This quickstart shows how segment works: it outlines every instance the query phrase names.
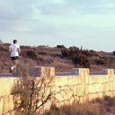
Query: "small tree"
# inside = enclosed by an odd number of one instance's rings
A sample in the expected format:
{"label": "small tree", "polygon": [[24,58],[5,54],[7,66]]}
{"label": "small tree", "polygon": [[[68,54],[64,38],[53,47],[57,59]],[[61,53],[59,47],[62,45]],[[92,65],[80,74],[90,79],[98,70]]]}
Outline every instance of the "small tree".
{"label": "small tree", "polygon": [[[48,78],[48,79],[44,77],[40,77],[36,79],[35,78],[31,78],[27,76],[24,77],[24,76],[19,79],[18,84],[16,84],[12,90],[12,94],[15,95],[14,102],[15,107],[16,111],[16,115],[32,115],[44,105],[46,104],[49,99],[50,101],[50,98],[53,93],[53,91],[52,93],[49,87],[51,83],[52,79],[52,77]],[[26,73],[25,75],[27,75]]]}

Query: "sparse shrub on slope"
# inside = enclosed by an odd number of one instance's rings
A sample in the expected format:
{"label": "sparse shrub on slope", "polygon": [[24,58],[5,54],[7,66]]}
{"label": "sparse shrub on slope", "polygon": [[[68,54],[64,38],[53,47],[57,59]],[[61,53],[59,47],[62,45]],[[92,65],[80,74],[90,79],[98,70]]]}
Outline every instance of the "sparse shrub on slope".
{"label": "sparse shrub on slope", "polygon": [[113,55],[115,55],[115,51],[113,51]]}
{"label": "sparse shrub on slope", "polygon": [[102,59],[99,59],[95,60],[95,63],[98,65],[105,65],[106,63],[106,61]]}
{"label": "sparse shrub on slope", "polygon": [[65,46],[63,45],[58,45],[55,47],[60,48],[65,48]]}
{"label": "sparse shrub on slope", "polygon": [[62,52],[62,56],[67,57],[72,60],[73,64],[78,64],[83,67],[90,68],[90,63],[89,56],[90,56],[88,52],[89,51],[83,51],[78,48],[74,48],[70,47],[69,49],[66,48],[61,50]]}
{"label": "sparse shrub on slope", "polygon": [[35,51],[33,50],[28,50],[27,52],[27,56],[32,59],[37,59],[37,55]]}
{"label": "sparse shrub on slope", "polygon": [[81,67],[90,68],[90,62],[88,57],[84,55],[79,55],[77,56],[72,58],[73,63],[75,64],[79,64]]}
{"label": "sparse shrub on slope", "polygon": [[7,52],[8,52],[8,48],[4,47],[5,46],[0,46],[0,51],[4,52],[2,51]]}
{"label": "sparse shrub on slope", "polygon": [[62,48],[64,49],[61,49],[62,56],[65,57],[69,57],[70,55],[70,50],[66,48]]}

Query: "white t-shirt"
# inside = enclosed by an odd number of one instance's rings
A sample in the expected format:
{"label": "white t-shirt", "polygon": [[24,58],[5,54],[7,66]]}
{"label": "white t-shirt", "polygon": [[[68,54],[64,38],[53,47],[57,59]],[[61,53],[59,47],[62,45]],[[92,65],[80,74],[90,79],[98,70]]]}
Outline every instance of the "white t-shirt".
{"label": "white t-shirt", "polygon": [[19,48],[21,47],[17,44],[11,44],[9,48],[11,49],[11,57],[19,56],[18,49]]}

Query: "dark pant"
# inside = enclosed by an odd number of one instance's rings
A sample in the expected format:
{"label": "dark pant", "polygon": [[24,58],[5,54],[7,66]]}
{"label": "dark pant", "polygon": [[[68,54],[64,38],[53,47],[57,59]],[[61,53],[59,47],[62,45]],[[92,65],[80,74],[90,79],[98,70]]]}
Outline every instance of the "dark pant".
{"label": "dark pant", "polygon": [[18,60],[19,57],[17,56],[13,57],[11,57],[12,62],[14,60]]}
{"label": "dark pant", "polygon": [[17,66],[19,62],[18,58],[20,57],[16,56],[15,57],[11,57],[11,59],[13,62],[13,67],[16,68],[16,66]]}

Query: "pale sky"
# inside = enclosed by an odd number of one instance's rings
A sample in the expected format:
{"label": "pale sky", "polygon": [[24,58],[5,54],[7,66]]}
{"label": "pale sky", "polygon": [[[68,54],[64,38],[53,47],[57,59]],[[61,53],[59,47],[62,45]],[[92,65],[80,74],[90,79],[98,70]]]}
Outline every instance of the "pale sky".
{"label": "pale sky", "polygon": [[82,46],[83,48],[84,49],[100,51],[114,51],[115,49],[115,0],[0,0],[0,39],[5,42],[9,43],[13,43],[12,42],[13,39],[17,39],[19,44],[22,45],[29,45],[33,46],[46,45],[50,46],[63,45],[67,47],[73,46],[80,47]]}

